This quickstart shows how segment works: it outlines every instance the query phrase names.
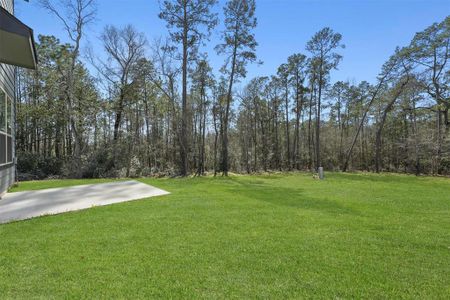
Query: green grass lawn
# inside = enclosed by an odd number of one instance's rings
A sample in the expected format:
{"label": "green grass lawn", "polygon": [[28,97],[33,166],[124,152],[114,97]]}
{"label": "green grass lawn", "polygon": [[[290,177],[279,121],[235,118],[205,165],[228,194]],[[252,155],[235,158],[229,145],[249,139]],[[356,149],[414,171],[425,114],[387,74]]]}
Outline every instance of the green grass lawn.
{"label": "green grass lawn", "polygon": [[[144,179],[140,181],[171,191],[170,195],[8,224],[0,226],[0,298],[7,298],[273,298],[448,298],[450,294],[450,179],[391,175],[337,174],[328,174],[326,181],[313,180],[308,174],[253,176],[235,176],[228,178]],[[15,191],[85,183],[90,181],[22,182]]]}

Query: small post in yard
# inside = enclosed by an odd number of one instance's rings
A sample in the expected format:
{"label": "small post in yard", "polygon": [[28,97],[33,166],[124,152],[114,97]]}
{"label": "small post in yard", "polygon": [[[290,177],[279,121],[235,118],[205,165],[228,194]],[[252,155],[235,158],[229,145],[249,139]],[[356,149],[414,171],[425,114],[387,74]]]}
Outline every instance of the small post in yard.
{"label": "small post in yard", "polygon": [[322,180],[324,179],[324,172],[323,167],[319,167],[318,170],[319,179]]}

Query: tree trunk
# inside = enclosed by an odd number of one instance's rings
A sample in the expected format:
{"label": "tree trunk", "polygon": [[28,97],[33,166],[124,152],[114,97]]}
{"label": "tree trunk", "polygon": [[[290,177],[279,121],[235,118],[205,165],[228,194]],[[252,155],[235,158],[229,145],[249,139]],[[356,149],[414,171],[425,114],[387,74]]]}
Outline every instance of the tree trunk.
{"label": "tree trunk", "polygon": [[362,127],[365,121],[365,119],[369,111],[369,110],[377,96],[385,80],[390,72],[393,68],[393,65],[384,75],[380,80],[380,81],[369,102],[360,122],[359,126],[356,133],[354,137],[350,148],[347,154],[345,162],[343,168],[343,172],[346,172],[348,168],[350,157],[351,159],[352,152],[357,140]]}
{"label": "tree trunk", "polygon": [[287,159],[286,161],[288,170],[291,170],[291,162],[290,143],[289,124],[289,104],[288,85],[286,82],[285,93],[285,107],[286,127],[286,149]]}
{"label": "tree trunk", "polygon": [[388,113],[392,110],[393,106],[403,91],[404,87],[408,84],[409,80],[409,76],[401,85],[396,92],[394,96],[391,100],[387,105],[384,111],[377,130],[376,135],[376,141],[375,145],[376,149],[375,166],[376,172],[379,173],[382,166],[381,163],[381,147],[382,133],[387,116]]}
{"label": "tree trunk", "polygon": [[310,94],[309,109],[308,128],[308,169],[311,170],[312,168],[312,155],[313,157],[312,150],[312,115],[313,101],[315,93],[315,81],[314,77],[311,81],[311,89]]}
{"label": "tree trunk", "polygon": [[188,32],[187,7],[187,1],[184,1],[183,31],[183,35],[182,74],[182,118],[180,151],[181,157],[181,165],[180,172],[182,176],[186,176],[188,172],[188,154],[187,123],[187,71],[188,49],[188,42],[187,38]]}
{"label": "tree trunk", "polygon": [[228,176],[228,136],[228,126],[230,109],[232,98],[232,91],[234,80],[236,64],[237,54],[237,40],[236,42],[237,37],[235,37],[235,41],[232,58],[232,64],[229,83],[228,87],[227,96],[227,101],[226,106],[225,115],[223,119],[222,130],[223,134],[222,139],[222,176]]}
{"label": "tree trunk", "polygon": [[316,130],[316,171],[318,171],[319,167],[321,167],[320,145],[320,135],[321,105],[321,97],[323,81],[322,76],[322,63],[319,70],[319,85],[318,90],[317,109]]}
{"label": "tree trunk", "polygon": [[214,148],[213,152],[214,160],[214,176],[218,175],[217,174],[217,153],[218,141],[219,131],[217,125],[217,107],[215,108],[213,108],[213,115],[214,133],[215,131],[214,140]]}
{"label": "tree trunk", "polygon": [[123,107],[124,107],[123,102],[124,104],[124,91],[122,87],[120,94],[118,104],[116,108],[116,115],[115,119],[114,126],[113,138],[114,142],[117,142],[119,137],[119,131],[120,125],[122,121]]}

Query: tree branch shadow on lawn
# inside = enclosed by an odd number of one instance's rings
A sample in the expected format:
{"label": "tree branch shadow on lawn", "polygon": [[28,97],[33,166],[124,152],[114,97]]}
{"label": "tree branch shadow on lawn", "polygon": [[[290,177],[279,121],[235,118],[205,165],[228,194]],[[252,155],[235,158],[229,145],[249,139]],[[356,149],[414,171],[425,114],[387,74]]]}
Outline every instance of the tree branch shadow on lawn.
{"label": "tree branch shadow on lawn", "polygon": [[384,173],[378,174],[370,173],[357,172],[353,173],[340,173],[333,175],[338,178],[355,182],[356,181],[360,182],[364,181],[376,183],[391,183],[396,185],[401,184],[407,184],[409,185],[413,183],[421,183],[425,181],[427,177],[414,176],[416,175],[398,174]]}
{"label": "tree branch shadow on lawn", "polygon": [[341,204],[335,201],[324,198],[314,198],[306,196],[301,188],[279,187],[266,183],[262,180],[249,180],[241,181],[232,179],[236,184],[236,186],[227,189],[232,195],[236,193],[247,198],[272,204],[278,206],[284,206],[293,208],[313,210],[337,215],[344,214],[360,215],[359,211]]}

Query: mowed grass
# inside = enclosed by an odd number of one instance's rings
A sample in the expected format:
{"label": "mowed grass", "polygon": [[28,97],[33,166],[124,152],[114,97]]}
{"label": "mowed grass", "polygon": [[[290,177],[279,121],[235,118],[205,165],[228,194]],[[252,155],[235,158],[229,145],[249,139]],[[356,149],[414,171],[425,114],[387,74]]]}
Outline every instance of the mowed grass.
{"label": "mowed grass", "polygon": [[[7,298],[230,298],[448,298],[450,294],[450,179],[391,175],[347,174],[332,173],[323,181],[313,180],[309,174],[294,174],[255,176],[233,176],[229,178],[147,179],[140,181],[171,191],[171,195],[8,224],[0,226],[0,298]],[[46,184],[37,182],[20,184],[16,190],[65,185],[61,182]]]}

